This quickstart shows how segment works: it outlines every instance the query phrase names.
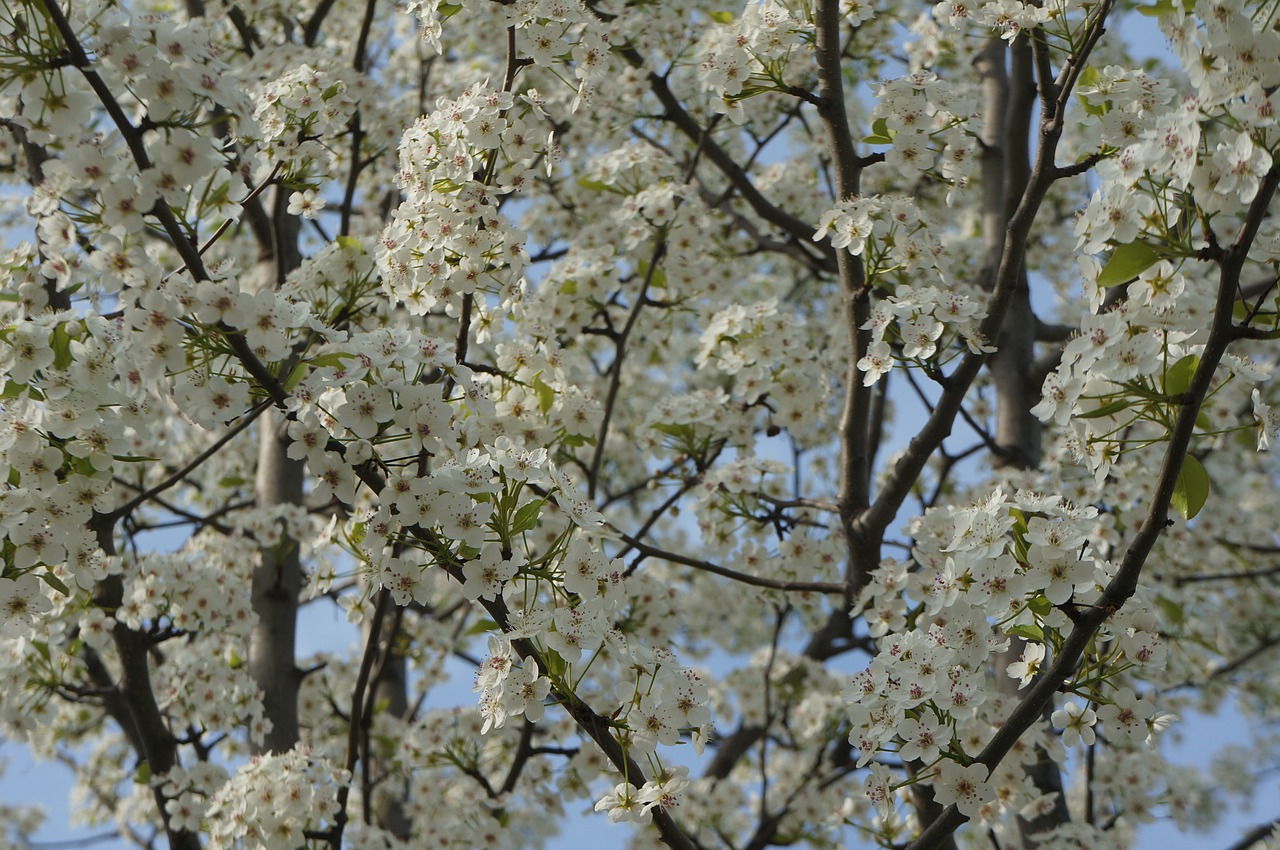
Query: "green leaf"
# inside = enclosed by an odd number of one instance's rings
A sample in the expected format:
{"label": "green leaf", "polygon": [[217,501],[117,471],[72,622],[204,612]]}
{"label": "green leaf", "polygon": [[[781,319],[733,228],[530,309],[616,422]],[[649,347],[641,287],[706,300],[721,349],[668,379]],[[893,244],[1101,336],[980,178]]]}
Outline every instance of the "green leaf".
{"label": "green leaf", "polygon": [[536,526],[541,510],[547,499],[536,499],[518,509],[513,520],[511,534],[519,534],[531,530]]}
{"label": "green leaf", "polygon": [[1043,630],[1038,626],[1030,624],[1019,624],[1006,629],[1006,634],[1020,637],[1028,641],[1038,643],[1044,643],[1044,637]]}
{"label": "green leaf", "polygon": [[442,2],[437,7],[437,12],[441,20],[446,20],[455,15],[463,9],[463,5],[459,3],[454,3]]}
{"label": "green leaf", "polygon": [[322,100],[326,102],[336,96],[341,91],[342,86],[336,83],[326,88],[321,95]]}
{"label": "green leaf", "polygon": [[538,398],[540,411],[545,415],[551,408],[554,403],[555,397],[555,391],[541,379],[540,375],[535,375],[533,382],[533,387]]}
{"label": "green leaf", "polygon": [[1165,393],[1172,396],[1184,394],[1188,389],[1192,378],[1199,363],[1200,358],[1193,354],[1188,354],[1176,362],[1165,374]]}
{"label": "green leaf", "polygon": [[1015,536],[1023,536],[1028,532],[1029,528],[1024,512],[1020,509],[1016,508],[1009,508],[1008,513],[1015,521],[1014,525],[1012,530]]}
{"label": "green leaf", "polygon": [[81,476],[91,477],[96,474],[96,469],[89,457],[85,457],[81,458],[67,455],[65,459],[68,466],[68,471]]}
{"label": "green leaf", "polygon": [[803,697],[806,691],[806,685],[808,677],[808,669],[802,665],[796,665],[776,681],[781,688],[786,702],[791,704],[798,703]]}
{"label": "green leaf", "polygon": [[1119,399],[1103,405],[1091,411],[1076,414],[1074,418],[1081,419],[1088,419],[1108,417],[1125,409],[1132,403],[1130,399]]}
{"label": "green leaf", "polygon": [[1175,7],[1171,0],[1160,0],[1150,5],[1139,5],[1134,9],[1138,14],[1149,17],[1158,17],[1165,14],[1174,14]]}
{"label": "green leaf", "polygon": [[629,194],[621,188],[607,184],[603,182],[583,177],[576,181],[578,186],[586,190],[596,192],[608,192],[621,195]]}
{"label": "green leaf", "polygon": [[0,394],[0,399],[12,399],[20,397],[28,388],[26,384],[22,384],[6,379],[3,390]]}
{"label": "green leaf", "polygon": [[1106,106],[1097,105],[1090,102],[1082,95],[1077,94],[1077,99],[1083,110],[1088,114],[1098,116],[1104,115],[1108,111]]}
{"label": "green leaf", "polygon": [[49,586],[65,596],[70,596],[71,592],[63,582],[50,572],[45,571],[38,574],[41,579]]}
{"label": "green leaf", "polygon": [[70,348],[71,338],[65,329],[65,322],[54,327],[50,343],[55,356],[53,365],[57,369],[66,369],[71,365],[72,357]]}
{"label": "green leaf", "polygon": [[642,260],[637,263],[637,271],[639,275],[649,281],[652,286],[659,288],[666,288],[666,278],[661,265],[651,268],[648,262]]}
{"label": "green leaf", "polygon": [[206,197],[202,205],[204,209],[218,208],[225,202],[229,195],[231,181],[225,183],[221,183],[210,192]]}
{"label": "green leaf", "polygon": [[219,479],[218,484],[219,488],[233,489],[241,487],[248,483],[247,479],[241,476],[235,475],[228,475]]}
{"label": "green leaf", "polygon": [[141,761],[138,766],[133,777],[133,781],[137,784],[142,785],[149,785],[152,774],[148,761]]}
{"label": "green leaf", "polygon": [[51,663],[51,656],[47,641],[43,641],[30,641],[29,645],[33,647],[43,657],[45,661]]}
{"label": "green leaf", "polygon": [[499,630],[499,626],[495,621],[488,619],[480,619],[471,625],[464,634],[466,636],[472,636],[491,631],[495,631]]}
{"label": "green leaf", "polygon": [[1156,248],[1142,241],[1136,241],[1116,247],[1100,273],[1098,285],[1105,288],[1121,285],[1130,282],[1161,258]]}
{"label": "green leaf", "polygon": [[882,145],[892,144],[894,132],[889,129],[885,118],[879,118],[873,123],[871,133],[862,140],[865,144]]}
{"label": "green leaf", "polygon": [[1187,454],[1179,472],[1171,500],[1172,505],[1184,519],[1189,520],[1195,517],[1206,503],[1209,490],[1209,478],[1202,464],[1193,456]]}
{"label": "green leaf", "polygon": [[1042,617],[1046,615],[1054,608],[1045,595],[1041,593],[1037,595],[1029,601],[1028,606],[1031,611],[1037,615]]}
{"label": "green leaf", "polygon": [[341,249],[362,254],[366,253],[365,249],[360,241],[352,237],[344,235],[338,235],[335,240]]}
{"label": "green leaf", "polygon": [[343,367],[345,360],[353,358],[355,356],[346,352],[334,352],[317,356],[308,361],[313,367],[318,368],[332,367],[339,368]]}
{"label": "green leaf", "polygon": [[1171,624],[1181,624],[1186,620],[1185,613],[1182,605],[1162,595],[1156,597],[1155,602],[1165,620]]}
{"label": "green leaf", "polygon": [[553,650],[549,650],[540,657],[544,668],[553,681],[563,678],[568,666],[559,653]]}
{"label": "green leaf", "polygon": [[727,11],[709,12],[709,17],[718,23],[729,25],[734,22],[734,17],[733,13]]}
{"label": "green leaf", "polygon": [[1021,510],[1012,507],[1009,512],[1015,521],[1012,531],[1015,558],[1021,562],[1025,562],[1028,556],[1029,546],[1026,539],[1026,535],[1029,529],[1025,516]]}
{"label": "green leaf", "polygon": [[667,435],[680,439],[691,439],[693,435],[693,430],[692,426],[686,423],[677,424],[669,423],[655,423],[652,427]]}
{"label": "green leaf", "polygon": [[308,368],[306,362],[299,362],[292,368],[282,384],[283,388],[287,391],[291,391],[302,379],[307,374]]}

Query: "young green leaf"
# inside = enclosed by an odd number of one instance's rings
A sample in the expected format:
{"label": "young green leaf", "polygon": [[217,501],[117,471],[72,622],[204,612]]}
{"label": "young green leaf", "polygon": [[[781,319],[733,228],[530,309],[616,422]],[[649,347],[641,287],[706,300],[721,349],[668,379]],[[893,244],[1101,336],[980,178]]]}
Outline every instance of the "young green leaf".
{"label": "young green leaf", "polygon": [[536,499],[518,509],[514,518],[511,530],[511,534],[519,534],[534,528],[546,499]]}
{"label": "young green leaf", "polygon": [[893,131],[889,129],[885,118],[879,118],[872,125],[871,133],[862,139],[865,144],[881,145],[887,145],[892,143],[893,139]]}
{"label": "young green leaf", "polygon": [[1197,355],[1189,354],[1180,359],[1171,367],[1167,371],[1165,375],[1165,393],[1171,396],[1181,395],[1187,391],[1200,359]]}
{"label": "young green leaf", "polygon": [[1172,505],[1184,519],[1189,520],[1195,517],[1205,504],[1209,491],[1209,478],[1202,464],[1193,456],[1187,455],[1184,460],[1176,482],[1171,501]]}
{"label": "young green leaf", "polygon": [[1135,241],[1117,247],[1105,264],[1098,278],[1098,285],[1107,288],[1128,283],[1160,259],[1160,255],[1155,247],[1140,241]]}

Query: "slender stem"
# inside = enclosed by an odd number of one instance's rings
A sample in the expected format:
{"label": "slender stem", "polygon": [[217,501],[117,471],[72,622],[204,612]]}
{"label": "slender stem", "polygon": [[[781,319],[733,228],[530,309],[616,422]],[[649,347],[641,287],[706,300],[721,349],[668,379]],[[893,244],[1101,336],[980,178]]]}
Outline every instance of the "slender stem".
{"label": "slender stem", "polygon": [[258,403],[221,437],[187,463],[162,481],[105,515],[112,523],[129,514],[140,505],[182,481],[193,471],[218,452],[229,442],[246,429],[270,406],[270,402],[265,400]]}
{"label": "slender stem", "polygon": [[599,474],[613,414],[616,406],[628,340],[646,302],[647,294],[666,249],[665,239],[660,236],[655,242],[641,285],[623,328],[615,337],[615,356],[610,368],[610,380],[603,409],[603,415],[587,478],[589,496],[594,499],[598,488]]}
{"label": "slender stem", "polygon": [[[348,727],[347,752],[344,767],[349,773],[354,771],[361,747],[361,736],[364,729],[363,713],[365,696],[373,677],[374,664],[379,654],[381,628],[391,604],[390,592],[382,588],[377,594],[374,601],[375,608],[351,699],[351,714]],[[334,824],[326,838],[334,849],[342,847],[342,836],[349,818],[347,807],[351,785],[340,786],[337,796],[338,810],[334,817]]]}
{"label": "slender stem", "polygon": [[794,581],[780,580],[749,575],[706,561],[693,558],[651,546],[625,534],[620,534],[621,539],[644,556],[657,558],[721,576],[749,585],[791,592],[814,592],[828,594],[844,594],[847,586],[843,583]]}

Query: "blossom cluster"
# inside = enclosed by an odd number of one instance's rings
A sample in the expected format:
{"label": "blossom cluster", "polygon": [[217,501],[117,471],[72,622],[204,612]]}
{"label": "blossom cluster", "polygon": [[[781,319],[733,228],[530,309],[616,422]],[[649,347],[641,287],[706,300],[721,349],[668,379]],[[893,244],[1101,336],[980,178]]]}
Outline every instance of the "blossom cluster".
{"label": "blossom cluster", "polygon": [[795,357],[800,342],[794,325],[779,308],[776,298],[754,304],[731,306],[716,314],[703,331],[696,362],[703,369],[714,363],[715,369],[734,377],[735,395],[748,406],[765,399],[770,407],[773,421],[791,430],[803,439],[807,430],[806,425],[816,420],[826,403],[829,387],[823,378],[827,365],[816,351],[813,356]]}
{"label": "blossom cluster", "polygon": [[[876,79],[874,106],[845,86],[864,196],[831,198],[821,187],[833,163],[810,119],[834,105],[815,96],[814,4],[751,0],[728,12],[699,4],[518,0],[502,4],[409,0],[408,9],[323,3],[303,14],[282,0],[193,4],[193,17],[20,2],[0,11],[0,180],[16,181],[33,238],[0,256],[0,512],[0,727],[7,738],[83,760],[84,810],[156,844],[162,831],[208,832],[211,847],[297,847],[324,837],[355,847],[537,845],[573,801],[589,801],[612,822],[650,823],[675,806],[693,844],[844,843],[850,825],[901,847],[917,825],[897,811],[912,782],[994,831],[1055,811],[1023,769],[1086,745],[1098,762],[1088,793],[1139,820],[1158,803],[1188,821],[1194,788],[1151,754],[1178,696],[1159,687],[1198,679],[1229,652],[1247,660],[1270,591],[1220,594],[1213,624],[1184,615],[1214,594],[1194,571],[1271,534],[1269,471],[1230,468],[1242,441],[1265,448],[1280,431],[1267,353],[1275,302],[1242,289],[1239,336],[1211,383],[1190,456],[1237,505],[1167,532],[1134,598],[1109,616],[1073,671],[1056,670],[1071,621],[1097,604],[1156,474],[1135,458],[1165,437],[1201,366],[1214,303],[1207,259],[1268,188],[1275,162],[1275,36],[1241,0],[1153,8],[1198,91],[1174,105],[1174,85],[1087,41],[1110,5],[954,0],[918,17],[892,4],[839,0],[848,45],[833,80]],[[1087,460],[1087,472],[1051,456],[974,505],[941,505],[960,489],[950,445],[935,444],[937,488],[897,559],[877,562],[896,491],[929,499],[922,486],[876,487],[896,399],[862,392],[896,366],[920,367],[948,392],[968,390],[942,373],[953,354],[990,351],[985,293],[959,279],[994,226],[963,206],[979,160],[980,88],[967,59],[1033,47],[1037,73],[1075,87],[1055,165],[1043,208],[1077,226],[1032,232],[1026,259],[1032,287],[1083,272],[1090,309],[1060,347],[1038,413],[1049,445]],[[334,652],[298,663],[300,747],[247,759],[285,726],[259,680],[258,579],[297,568],[307,603],[332,602],[362,629],[361,657]],[[974,761],[1024,693],[1053,670],[1056,702],[999,764]],[[475,707],[436,708],[451,658],[476,656]],[[707,744],[714,717],[724,741],[700,781],[671,766],[671,748]],[[1058,826],[1042,847],[1120,844],[1081,819]],[[114,698],[127,692],[161,744],[147,754]],[[1280,261],[1280,231],[1265,221],[1248,268]],[[687,661],[705,652],[746,662],[714,680]],[[277,464],[298,491],[277,505],[261,477]],[[833,449],[839,390],[848,412],[845,453]],[[865,649],[871,663],[851,678],[834,659]],[[163,553],[153,543],[177,526],[191,537]],[[870,341],[848,383],[849,349]],[[833,286],[836,253],[854,276]],[[900,43],[907,59],[861,45]],[[1098,158],[1095,184],[1077,173]],[[147,781],[169,749],[175,763]]]}
{"label": "blossom cluster", "polygon": [[893,142],[885,153],[885,164],[894,168],[907,180],[917,179],[923,172],[936,170],[944,179],[958,187],[965,187],[979,163],[976,129],[970,118],[978,112],[974,96],[966,89],[954,86],[931,71],[917,71],[881,84],[873,113],[874,126],[883,127],[885,136],[873,139],[878,142]]}
{"label": "blossom cluster", "polygon": [[524,715],[527,721],[536,722],[542,717],[544,701],[550,690],[549,678],[539,675],[535,662],[529,661],[522,666],[514,666],[514,651],[509,640],[489,637],[489,654],[482,663],[473,690],[479,693],[480,712],[485,721],[481,733],[487,733],[491,727],[501,728],[509,717]]}
{"label": "blossom cluster", "polygon": [[628,782],[616,785],[611,792],[596,802],[594,810],[606,812],[611,822],[649,823],[654,808],[663,810],[674,808],[679,805],[679,795],[689,784],[686,767],[676,766],[663,773],[660,778],[650,780],[639,788]]}
{"label": "blossom cluster", "polygon": [[1041,5],[1015,0],[990,0],[980,3],[973,0],[945,0],[934,7],[933,14],[939,21],[945,21],[952,27],[961,28],[967,21],[999,33],[1001,38],[1011,42],[1025,31],[1031,30],[1051,19],[1051,10],[1048,4]]}
{"label": "blossom cluster", "polygon": [[[1129,300],[1115,309],[1083,317],[1079,334],[1064,346],[1061,363],[1045,380],[1041,400],[1032,410],[1043,420],[1065,426],[1073,453],[1102,482],[1116,465],[1134,462],[1125,455],[1166,438],[1167,432],[1152,413],[1163,409],[1186,387],[1199,360],[1206,329],[1197,317],[1208,311],[1211,293],[1188,287],[1184,272],[1163,261],[1142,272],[1128,288]],[[1250,392],[1269,377],[1271,367],[1241,356],[1228,357],[1214,380],[1215,403],[1201,424],[1202,439],[1213,439],[1215,435],[1259,427],[1259,445],[1264,447],[1274,428],[1260,394],[1248,420],[1241,414],[1250,407]],[[1147,365],[1155,359],[1165,365],[1151,376]],[[1130,393],[1134,386],[1150,388],[1155,395]],[[1118,437],[1128,427],[1128,443]]]}
{"label": "blossom cluster", "polygon": [[519,114],[510,114],[517,101],[511,93],[477,86],[453,100],[440,99],[431,113],[418,120],[401,138],[399,180],[407,196],[379,237],[377,265],[385,291],[415,315],[425,315],[439,303],[453,315],[459,313],[463,297],[479,291],[509,294],[524,267],[523,240],[497,210],[498,196],[517,190],[537,161],[551,167],[556,155],[553,141],[548,135],[536,140],[523,118],[537,110],[536,92],[521,97]]}
{"label": "blossom cluster", "polygon": [[[934,785],[970,816],[997,796],[985,775],[964,760],[977,754],[1003,719],[986,675],[993,658],[1009,648],[1011,637],[1026,642],[1016,660],[1006,662],[1004,672],[1025,687],[1044,669],[1059,638],[1072,625],[1065,608],[1095,600],[1115,568],[1090,550],[1101,526],[1096,508],[1076,508],[1056,498],[1021,490],[1011,496],[997,488],[985,501],[968,506],[933,509],[913,523],[912,562],[887,560],[874,573],[863,595],[872,634],[879,637],[881,650],[845,689],[851,726],[850,740],[862,765],[895,745],[900,759],[938,767]],[[1097,713],[1067,702],[1053,721],[1077,732],[1071,740],[1083,740],[1098,717],[1108,729],[1137,744],[1146,741],[1157,724],[1154,705],[1126,687],[1093,687],[1088,691]],[[1136,607],[1113,619],[1103,630],[1115,646],[1097,659],[1104,677],[1125,665],[1161,665],[1166,649],[1151,618]],[[868,780],[873,802],[886,803],[884,771]]]}
{"label": "blossom cluster", "polygon": [[325,757],[300,748],[283,753],[258,756],[235,772],[213,797],[208,806],[207,817],[211,847],[219,848],[253,847],[266,848],[294,848],[304,843],[307,831],[321,831],[338,812],[337,792],[339,787],[348,783],[350,778],[344,771],[334,768]]}
{"label": "blossom cluster", "polygon": [[[867,352],[859,361],[858,366],[864,373],[864,385],[871,386],[893,366],[895,356],[907,361],[930,362],[954,339],[960,339],[971,352],[993,351],[977,328],[985,315],[983,300],[976,294],[968,296],[959,291],[930,286],[916,288],[901,287],[902,295],[895,294],[878,302],[864,328],[872,331],[872,340]],[[890,341],[899,343],[896,351]]]}
{"label": "blossom cluster", "polygon": [[243,132],[269,164],[286,163],[290,181],[300,183],[307,181],[313,161],[319,176],[328,176],[336,154],[318,140],[332,138],[344,131],[358,103],[347,95],[347,84],[326,71],[303,64],[289,69],[254,92],[253,124]]}
{"label": "blossom cluster", "polygon": [[742,100],[762,91],[782,88],[781,69],[788,64],[789,55],[812,37],[812,22],[795,18],[787,7],[775,0],[747,3],[741,16],[728,22],[715,22],[703,40],[699,77],[702,87],[712,95],[712,109],[719,114],[725,114],[737,124],[747,118]]}

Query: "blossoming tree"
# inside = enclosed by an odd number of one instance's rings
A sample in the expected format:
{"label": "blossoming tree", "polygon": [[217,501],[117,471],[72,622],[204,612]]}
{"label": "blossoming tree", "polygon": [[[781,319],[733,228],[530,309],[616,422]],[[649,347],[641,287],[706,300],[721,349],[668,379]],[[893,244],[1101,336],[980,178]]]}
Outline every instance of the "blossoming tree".
{"label": "blossoming tree", "polygon": [[[1,730],[36,755],[73,764],[83,815],[142,847],[538,847],[568,811],[635,825],[635,847],[954,846],[966,836],[1004,848],[1123,847],[1153,815],[1200,826],[1276,754],[1264,745],[1234,760],[1230,781],[1163,762],[1160,733],[1185,709],[1276,712],[1280,595],[1273,441],[1280,229],[1268,215],[1280,178],[1280,30],[1274,1],[1163,0],[1138,8],[1168,37],[1176,63],[1138,62],[1116,35],[1118,0],[951,0],[931,8],[857,0],[590,0],[184,0],[12,0],[0,9],[0,162],[6,235],[0,327]],[[314,606],[339,606],[361,634],[351,654],[299,657],[297,619]],[[470,705],[441,702],[451,658],[477,669]],[[10,836],[30,830],[30,812],[7,810]]]}

